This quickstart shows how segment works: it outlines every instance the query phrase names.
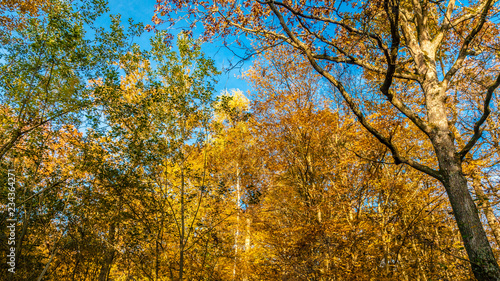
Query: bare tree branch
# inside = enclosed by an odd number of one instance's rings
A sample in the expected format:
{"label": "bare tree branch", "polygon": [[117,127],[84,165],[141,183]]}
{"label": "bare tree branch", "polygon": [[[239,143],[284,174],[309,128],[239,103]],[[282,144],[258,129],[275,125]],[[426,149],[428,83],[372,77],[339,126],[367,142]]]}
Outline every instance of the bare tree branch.
{"label": "bare tree branch", "polygon": [[494,92],[500,85],[500,73],[497,78],[493,84],[488,87],[485,99],[483,106],[483,113],[479,120],[474,124],[474,134],[464,147],[458,154],[458,155],[462,160],[473,147],[482,135],[483,130],[481,130],[481,127],[488,117],[491,111],[489,106]]}
{"label": "bare tree branch", "polygon": [[345,89],[342,83],[335,79],[331,74],[327,72],[320,66],[319,66],[310,49],[294,35],[287,25],[282,15],[273,3],[269,3],[270,8],[277,17],[283,29],[296,46],[298,46],[304,53],[314,69],[324,77],[337,88],[350,108],[356,116],[361,124],[384,145],[390,149],[396,164],[404,163],[439,180],[443,180],[440,172],[412,160],[413,159],[406,158],[400,155],[398,150],[389,139],[385,137],[370,124],[369,124],[364,115],[355,103],[349,93]]}
{"label": "bare tree branch", "polygon": [[461,67],[464,61],[468,54],[469,47],[471,43],[483,27],[486,21],[488,12],[494,2],[493,0],[488,0],[484,2],[484,6],[482,9],[479,21],[473,29],[465,39],[461,47],[457,58],[452,66],[445,75],[445,76],[442,82],[446,86],[453,76]]}

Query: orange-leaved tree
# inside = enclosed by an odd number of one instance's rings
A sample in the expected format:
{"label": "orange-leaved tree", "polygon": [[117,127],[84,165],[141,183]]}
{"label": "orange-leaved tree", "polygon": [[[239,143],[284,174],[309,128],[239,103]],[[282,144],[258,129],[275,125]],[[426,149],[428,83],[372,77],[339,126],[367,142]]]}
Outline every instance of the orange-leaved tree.
{"label": "orange-leaved tree", "polygon": [[[462,3],[453,0],[439,1],[380,0],[376,1],[251,1],[175,1],[163,0],[158,3],[153,20],[157,25],[163,21],[177,23],[177,12],[181,11],[195,22],[200,21],[204,24],[206,40],[219,35],[244,42],[244,35],[257,39],[261,47],[267,48],[285,44],[306,58],[312,67],[328,81],[343,99],[357,119],[376,139],[390,150],[395,164],[405,164],[440,181],[445,188],[475,277],[480,280],[500,280],[500,268],[495,258],[471,195],[463,169],[466,158],[482,136],[482,128],[491,111],[494,93],[500,84],[498,69],[498,25],[494,18],[498,9],[498,1],[492,0]],[[391,136],[390,130],[377,129],[366,113],[369,107],[361,101],[375,97],[382,103],[396,111],[398,115],[410,121],[409,125],[417,128],[424,142],[431,145],[434,162],[424,163],[421,158],[408,154],[399,143],[399,139]],[[344,74],[348,70],[362,78],[362,88],[352,87]],[[456,142],[457,131],[465,141]],[[400,91],[402,84],[412,86]]]}
{"label": "orange-leaved tree", "polygon": [[[259,169],[257,187],[261,192],[258,204],[252,206],[251,245],[248,255],[251,279],[282,280],[372,280],[429,280],[460,280],[469,274],[468,265],[463,259],[466,254],[461,244],[457,228],[449,223],[452,218],[444,194],[437,181],[403,165],[390,165],[388,149],[378,143],[339,105],[323,96],[323,82],[319,74],[314,73],[308,62],[297,56],[287,56],[287,48],[278,47],[265,53],[257,58],[247,76],[255,92],[249,125],[254,138],[251,155],[265,164]],[[401,128],[393,137],[405,136],[401,145],[426,160],[431,158],[425,145],[419,145],[418,131],[402,120],[375,117],[372,123],[379,129],[398,123]]]}

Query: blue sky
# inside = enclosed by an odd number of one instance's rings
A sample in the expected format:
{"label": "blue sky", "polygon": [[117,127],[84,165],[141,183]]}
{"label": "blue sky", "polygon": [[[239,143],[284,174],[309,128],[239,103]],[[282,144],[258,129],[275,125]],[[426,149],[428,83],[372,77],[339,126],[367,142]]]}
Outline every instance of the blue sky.
{"label": "blue sky", "polygon": [[[214,60],[218,69],[223,72],[219,78],[219,82],[216,88],[217,96],[224,90],[237,88],[241,90],[246,94],[250,88],[244,80],[238,77],[252,65],[250,61],[245,62],[242,67],[233,70],[229,72],[223,71],[224,68],[229,66],[230,61],[237,61],[237,58],[228,50],[222,47],[223,45],[221,41],[214,40],[214,43],[206,43],[202,46],[202,50],[206,55]],[[151,19],[153,15],[156,0],[128,1],[109,0],[108,6],[110,10],[110,14],[120,14],[122,18],[122,23],[127,24],[130,17],[136,22],[141,22],[145,25],[152,24]],[[135,38],[134,42],[140,45],[144,49],[149,49],[149,39],[155,33],[145,31],[140,38]],[[100,18],[97,23],[102,26],[109,26],[109,16],[107,15]],[[201,32],[203,30],[196,30],[195,36]],[[158,29],[166,28],[166,25],[162,26],[160,25]]]}

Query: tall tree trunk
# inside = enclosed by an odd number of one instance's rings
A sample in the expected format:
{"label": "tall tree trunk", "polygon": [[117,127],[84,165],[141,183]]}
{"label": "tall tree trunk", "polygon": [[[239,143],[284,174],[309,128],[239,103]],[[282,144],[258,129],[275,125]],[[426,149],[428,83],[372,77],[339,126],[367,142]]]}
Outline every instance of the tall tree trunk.
{"label": "tall tree trunk", "polygon": [[246,218],[246,223],[245,242],[245,270],[243,273],[242,279],[243,281],[247,281],[248,280],[247,273],[249,271],[248,266],[248,260],[249,252],[251,245],[251,222],[250,218]]}
{"label": "tall tree trunk", "polygon": [[185,190],[184,166],[184,164],[182,161],[181,168],[181,225],[179,241],[180,252],[179,265],[179,280],[181,281],[183,280],[184,260],[184,255],[185,223],[185,208],[184,204]]}
{"label": "tall tree trunk", "polygon": [[471,195],[468,190],[467,181],[462,170],[461,161],[454,151],[454,145],[451,135],[439,131],[433,140],[434,146],[439,160],[440,170],[443,178],[441,180],[447,192],[453,211],[456,220],[475,276],[479,280],[500,280],[500,269],[491,248],[485,231],[479,217],[478,211]]}
{"label": "tall tree trunk", "polygon": [[236,280],[236,275],[238,259],[238,242],[240,233],[239,229],[240,219],[241,208],[240,203],[241,198],[240,173],[240,168],[238,163],[237,162],[236,171],[236,181],[237,179],[236,186],[236,199],[237,217],[236,228],[234,246],[234,252],[235,252],[233,268],[233,280]]}
{"label": "tall tree trunk", "polygon": [[441,176],[440,180],[445,188],[462,238],[469,258],[473,273],[478,280],[500,280],[500,269],[494,255],[490,245],[485,231],[479,217],[478,210],[468,189],[467,181],[463,173],[461,156],[457,151],[454,141],[454,135],[448,122],[446,104],[445,106],[446,88],[439,86],[436,69],[432,69],[429,73],[427,79],[429,82],[424,84],[423,87],[425,93],[428,119],[432,129],[430,136],[439,164],[439,172]]}
{"label": "tall tree trunk", "polygon": [[107,249],[106,253],[104,257],[103,263],[101,267],[99,277],[99,281],[104,281],[108,280],[108,278],[113,260],[115,255],[114,244],[115,239],[116,223],[112,222],[109,229],[109,242],[112,248],[111,249]]}

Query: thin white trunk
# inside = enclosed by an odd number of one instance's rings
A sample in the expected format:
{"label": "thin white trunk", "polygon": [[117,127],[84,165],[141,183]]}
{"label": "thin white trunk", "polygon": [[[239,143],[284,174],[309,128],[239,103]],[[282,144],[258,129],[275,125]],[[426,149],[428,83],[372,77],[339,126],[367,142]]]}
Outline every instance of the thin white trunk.
{"label": "thin white trunk", "polygon": [[240,215],[241,209],[240,201],[241,199],[241,185],[240,168],[238,162],[236,165],[236,201],[237,217],[236,228],[234,245],[235,257],[234,255],[233,276],[233,280],[236,280],[236,273],[238,257],[238,242],[240,233],[239,232]]}
{"label": "thin white trunk", "polygon": [[246,220],[246,224],[245,243],[245,269],[246,269],[243,274],[242,280],[245,281],[249,280],[248,279],[246,272],[248,271],[248,255],[250,250],[251,244],[251,222],[250,218],[247,218]]}

